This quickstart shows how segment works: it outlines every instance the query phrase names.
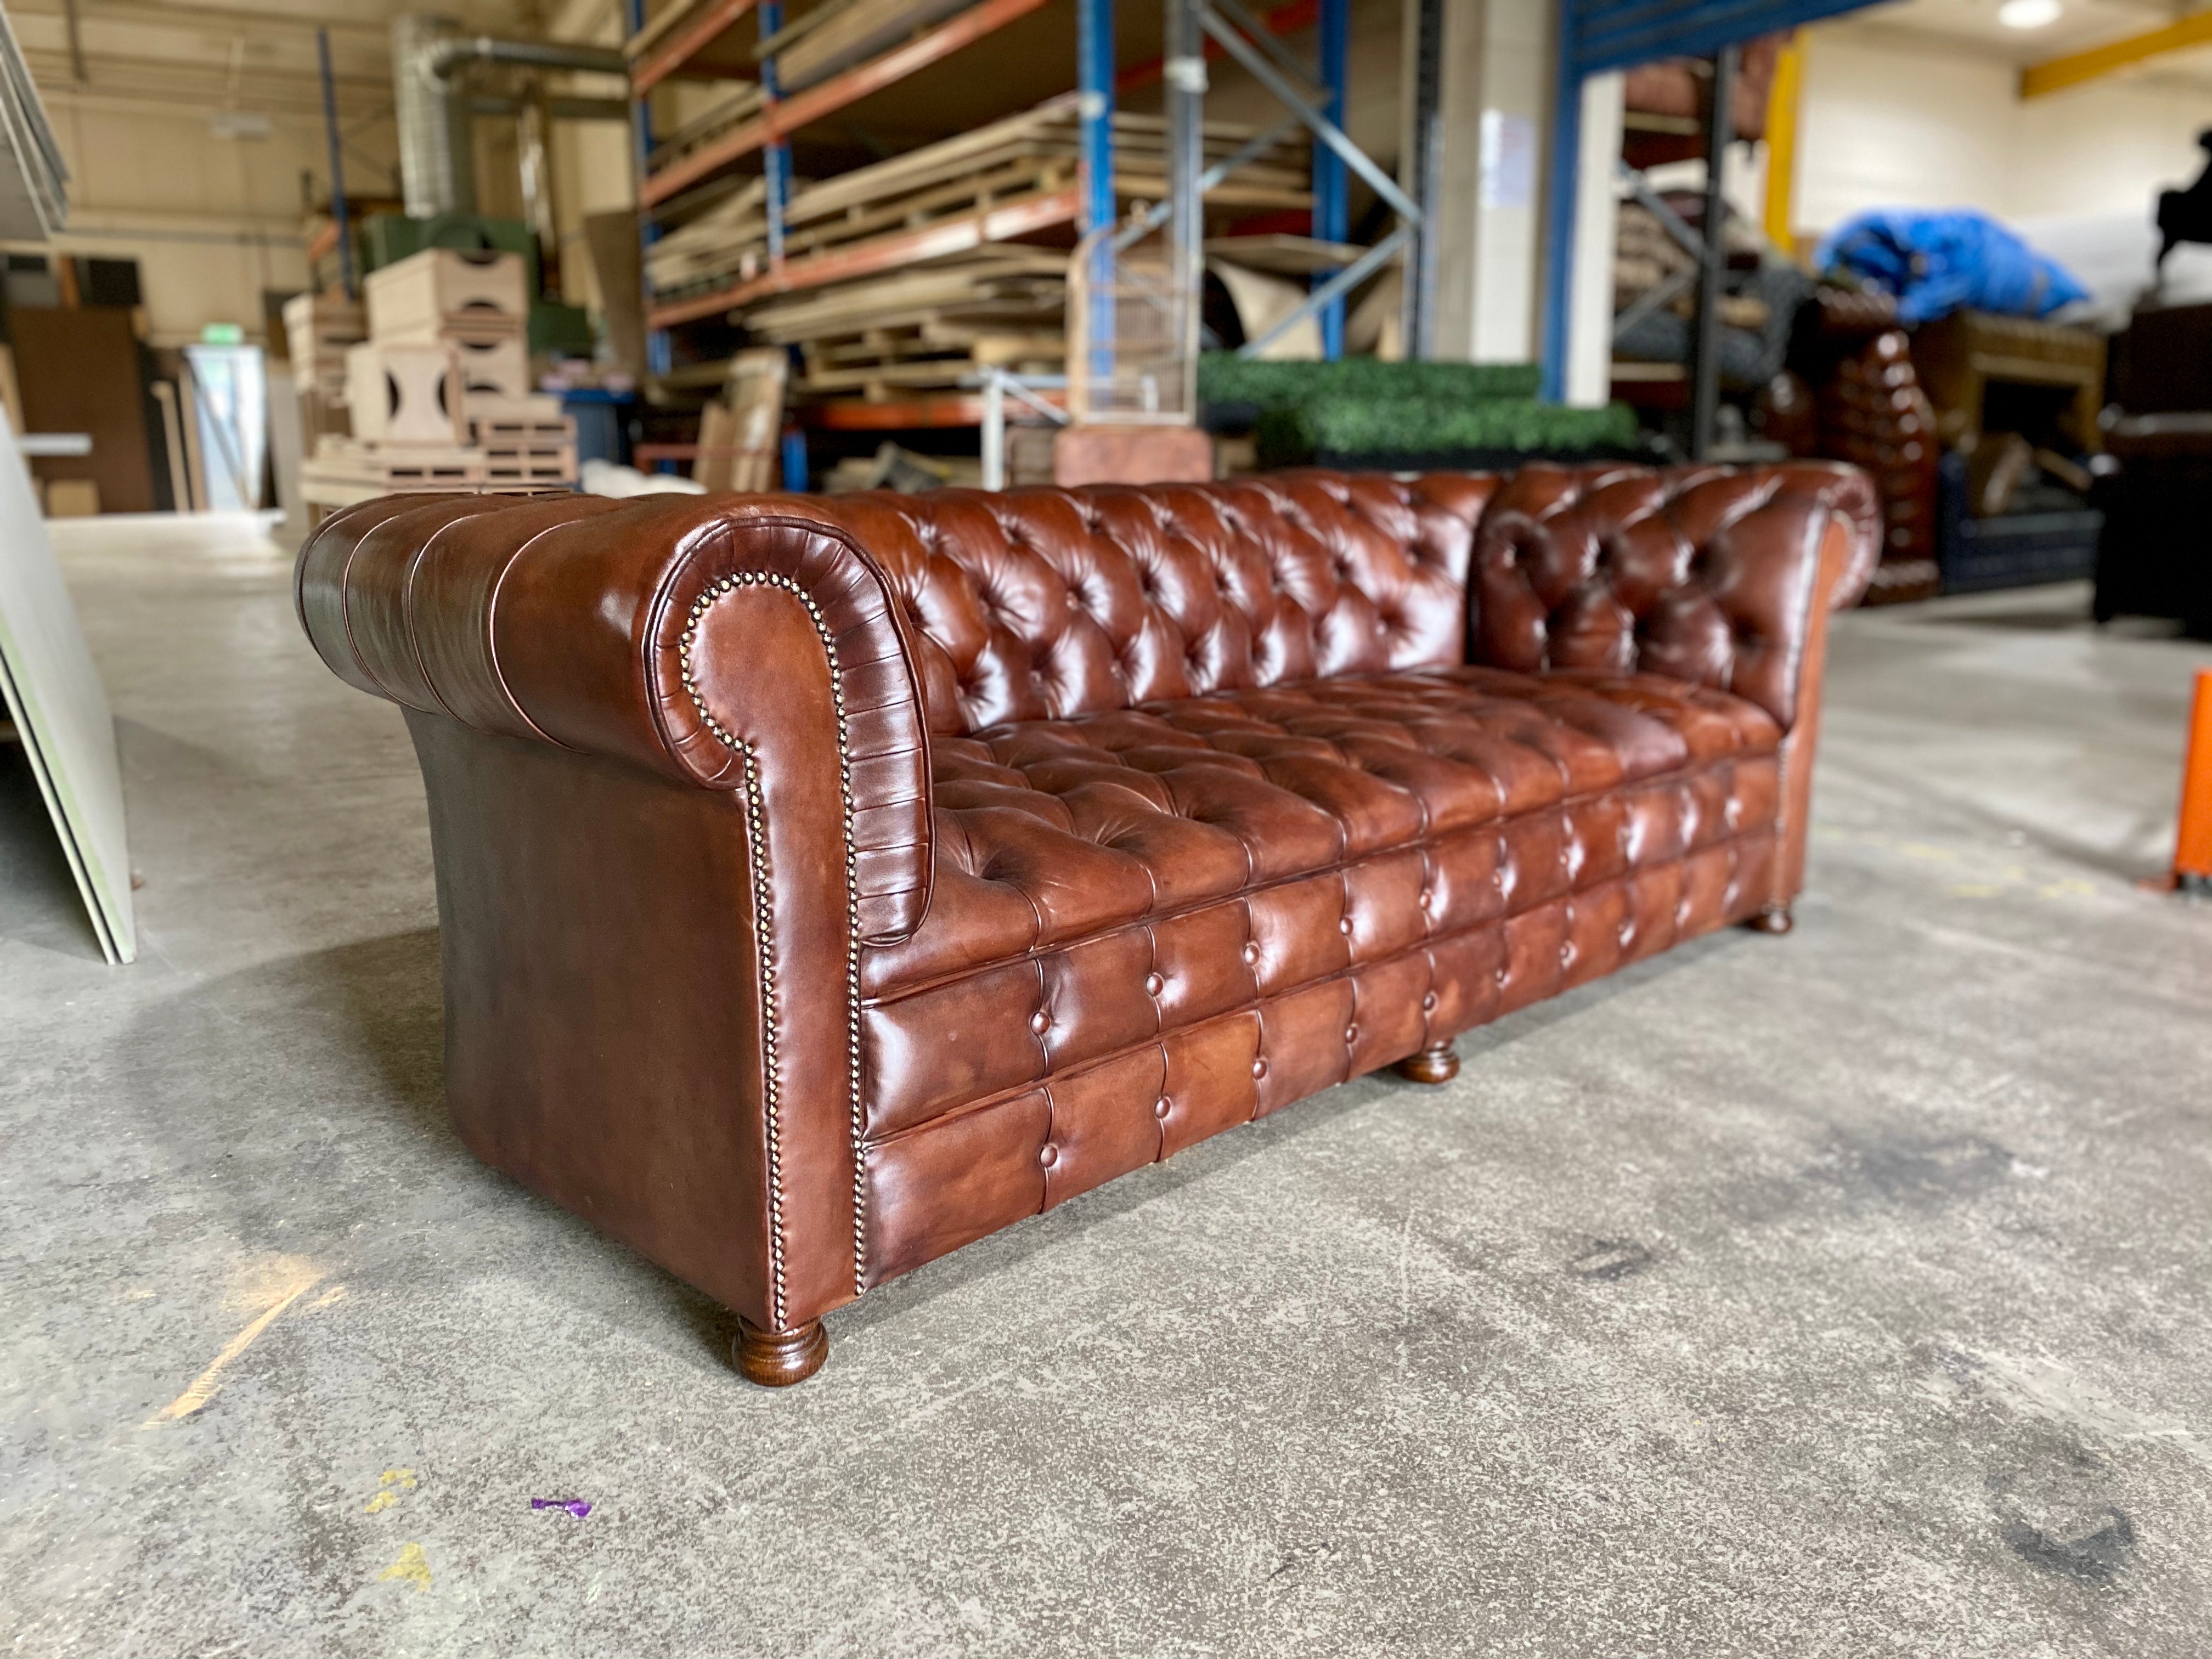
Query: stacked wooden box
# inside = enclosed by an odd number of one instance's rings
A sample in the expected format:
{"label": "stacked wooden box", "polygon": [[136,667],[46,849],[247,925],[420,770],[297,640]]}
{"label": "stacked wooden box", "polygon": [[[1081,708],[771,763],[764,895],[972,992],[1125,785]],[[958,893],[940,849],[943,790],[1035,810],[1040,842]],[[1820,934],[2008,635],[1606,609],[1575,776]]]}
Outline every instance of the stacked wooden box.
{"label": "stacked wooden box", "polygon": [[530,292],[523,260],[514,253],[430,249],[370,273],[364,282],[368,339],[378,346],[450,344],[459,362],[465,398],[510,399],[527,396],[531,391],[526,337]]}
{"label": "stacked wooden box", "polygon": [[323,437],[302,470],[303,490],[310,502],[330,507],[380,494],[412,490],[524,490],[572,488],[578,475],[574,422],[562,413],[559,398],[532,392],[526,336],[529,294],[522,259],[513,253],[483,254],[434,248],[371,273],[365,283],[368,339],[346,350],[344,386],[353,428],[350,437]]}
{"label": "stacked wooden box", "polygon": [[325,434],[346,433],[346,354],[350,347],[366,337],[362,305],[341,295],[303,293],[287,301],[283,308],[289,362],[300,403],[303,438],[311,445]]}
{"label": "stacked wooden box", "polygon": [[[1060,208],[1057,226],[1073,224],[1079,134],[1075,100],[1064,96],[1024,113],[892,160],[796,189],[786,210],[782,279],[770,270],[762,180],[732,181],[700,193],[698,210],[647,250],[647,272],[657,299],[750,284],[786,289],[741,303],[731,316],[761,343],[799,346],[806,371],[792,389],[798,394],[885,396],[898,389],[951,386],[988,366],[1054,373],[1064,361],[1066,250],[998,239],[1030,233],[1023,214]],[[1262,149],[1209,193],[1208,203],[1258,212],[1310,208],[1309,169],[1304,139],[1284,138]],[[1122,112],[1115,115],[1115,192],[1121,200],[1156,201],[1166,192],[1164,119]],[[1257,135],[1257,129],[1209,121],[1204,131],[1207,162],[1220,162]],[[810,283],[809,263],[829,260],[854,274],[845,282]]]}

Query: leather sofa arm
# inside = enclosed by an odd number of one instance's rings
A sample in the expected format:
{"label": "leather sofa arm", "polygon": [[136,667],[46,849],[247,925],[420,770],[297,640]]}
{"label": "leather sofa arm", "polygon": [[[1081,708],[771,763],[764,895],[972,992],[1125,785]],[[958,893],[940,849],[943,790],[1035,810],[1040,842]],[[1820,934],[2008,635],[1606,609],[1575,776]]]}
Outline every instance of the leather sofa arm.
{"label": "leather sofa arm", "polygon": [[1731,691],[1761,707],[1790,731],[1815,700],[1825,614],[1856,602],[1869,584],[1881,547],[1881,508],[1871,479],[1853,466],[1802,461],[1744,468],[1524,467],[1501,486],[1478,531],[1470,581],[1470,657],[1476,661],[1531,672],[1542,668],[1656,672]]}
{"label": "leather sofa arm", "polygon": [[333,515],[301,549],[295,592],[301,623],[327,665],[356,687],[477,731],[623,761],[697,788],[756,791],[768,816],[801,812],[827,850],[839,836],[810,802],[787,800],[776,751],[800,752],[836,734],[853,920],[860,939],[891,943],[912,933],[927,907],[932,863],[927,738],[914,654],[901,609],[881,569],[845,532],[807,511],[804,500],[662,495],[617,501],[586,496],[386,497]]}

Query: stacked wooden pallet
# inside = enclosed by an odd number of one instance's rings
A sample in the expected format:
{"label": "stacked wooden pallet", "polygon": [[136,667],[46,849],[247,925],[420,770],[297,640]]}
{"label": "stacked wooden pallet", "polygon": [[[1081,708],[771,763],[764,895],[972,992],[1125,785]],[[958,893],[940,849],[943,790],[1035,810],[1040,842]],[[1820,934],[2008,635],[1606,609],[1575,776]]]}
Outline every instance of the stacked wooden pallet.
{"label": "stacked wooden pallet", "polygon": [[[986,218],[1073,190],[1077,176],[1079,129],[1075,100],[1056,98],[1033,110],[902,156],[795,190],[785,210],[784,255],[788,267],[833,254],[864,259],[872,247],[889,251],[915,231]],[[755,279],[769,268],[764,183],[756,179],[721,182],[690,199],[692,216],[672,228],[647,253],[647,271],[655,298],[662,301]],[[1305,141],[1286,136],[1261,150],[1209,192],[1209,203],[1257,212],[1310,207]],[[1123,199],[1157,200],[1166,192],[1165,123],[1160,117],[1118,112],[1115,118],[1116,195]],[[1204,134],[1207,161],[1222,161],[1257,136],[1255,128],[1209,121]]]}
{"label": "stacked wooden pallet", "polygon": [[[649,250],[647,264],[656,297],[751,283],[773,290],[730,313],[759,343],[799,347],[805,370],[791,388],[798,396],[887,396],[898,390],[953,386],[986,368],[1054,373],[1064,362],[1066,250],[993,239],[996,224],[1022,222],[1006,210],[1055,203],[1060,225],[1073,222],[1079,134],[1074,99],[1061,97],[1023,114],[901,157],[797,189],[785,212],[785,262],[779,272],[769,265],[763,181],[732,183]],[[1310,207],[1304,141],[1285,138],[1260,147],[1211,193],[1209,200],[1258,212]],[[1121,112],[1115,117],[1116,194],[1124,200],[1153,200],[1165,191],[1164,124],[1161,118]],[[1254,128],[1209,122],[1204,138],[1209,162],[1224,161],[1258,137]],[[815,283],[812,278],[834,271],[850,280]]]}
{"label": "stacked wooden pallet", "polygon": [[895,275],[806,291],[757,306],[744,313],[747,331],[764,343],[798,346],[805,372],[793,385],[799,394],[880,394],[893,389],[954,386],[987,365],[1035,372],[1056,371],[1064,353],[1066,254],[1056,250],[989,244],[956,258]]}

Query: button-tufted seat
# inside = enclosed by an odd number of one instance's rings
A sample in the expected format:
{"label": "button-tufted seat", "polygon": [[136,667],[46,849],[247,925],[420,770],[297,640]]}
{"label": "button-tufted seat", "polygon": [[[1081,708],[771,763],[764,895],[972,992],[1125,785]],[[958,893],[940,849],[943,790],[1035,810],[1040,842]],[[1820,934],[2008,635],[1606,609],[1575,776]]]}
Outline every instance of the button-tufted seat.
{"label": "button-tufted seat", "polygon": [[1862,474],[1798,464],[1756,471],[1531,468],[1510,478],[1297,474],[1209,486],[808,498],[388,498],[338,514],[301,555],[301,619],[334,671],[405,706],[428,785],[446,958],[448,1095],[457,1127],[479,1154],[718,1296],[746,1321],[740,1365],[758,1380],[794,1380],[820,1361],[819,1315],[884,1279],[1201,1139],[1383,1064],[1441,1079],[1456,1033],[1731,921],[1782,925],[1801,877],[1825,614],[1862,588],[1878,550],[1877,507]]}

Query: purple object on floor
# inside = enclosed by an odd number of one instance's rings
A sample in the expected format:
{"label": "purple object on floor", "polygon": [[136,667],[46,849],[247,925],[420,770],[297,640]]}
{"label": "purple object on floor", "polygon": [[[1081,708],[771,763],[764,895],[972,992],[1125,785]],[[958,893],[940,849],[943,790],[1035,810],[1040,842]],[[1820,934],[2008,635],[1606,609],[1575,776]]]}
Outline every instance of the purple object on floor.
{"label": "purple object on floor", "polygon": [[573,1498],[566,1499],[538,1498],[530,1499],[532,1511],[551,1509],[563,1510],[579,1520],[586,1517],[593,1506],[589,1501]]}

